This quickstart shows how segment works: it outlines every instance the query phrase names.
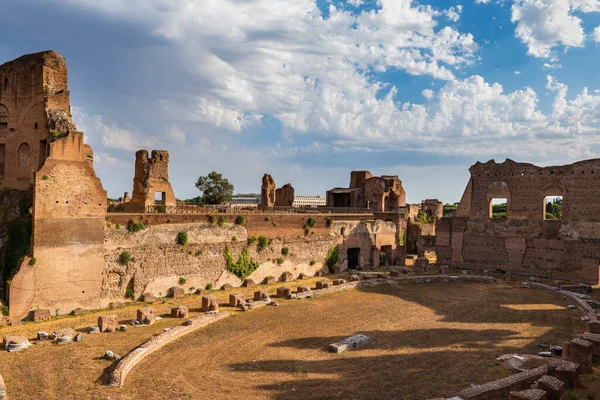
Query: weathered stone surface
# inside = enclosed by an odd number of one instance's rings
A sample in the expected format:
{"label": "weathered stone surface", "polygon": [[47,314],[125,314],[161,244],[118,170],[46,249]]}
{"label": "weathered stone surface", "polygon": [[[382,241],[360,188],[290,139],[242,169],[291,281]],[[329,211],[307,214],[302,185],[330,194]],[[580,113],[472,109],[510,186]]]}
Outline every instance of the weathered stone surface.
{"label": "weathered stone surface", "polygon": [[282,282],[288,282],[293,281],[293,275],[291,272],[287,271],[286,271],[282,273],[279,280]]}
{"label": "weathered stone surface", "polygon": [[361,279],[359,275],[356,275],[354,274],[350,276],[349,279],[350,282],[360,281]]}
{"label": "weathered stone surface", "polygon": [[536,387],[546,392],[547,400],[562,400],[564,395],[565,383],[554,377],[547,375],[543,375],[540,379],[536,381]]}
{"label": "weathered stone surface", "polygon": [[141,324],[152,325],[155,321],[155,316],[154,309],[150,307],[143,307],[145,308],[138,309],[136,318],[139,323]]}
{"label": "weathered stone surface", "polygon": [[585,332],[585,333],[577,335],[578,338],[585,340],[591,343],[592,343],[592,353],[593,361],[600,361],[600,334],[596,334],[588,332]]}
{"label": "weathered stone surface", "polygon": [[105,316],[99,316],[98,319],[98,326],[101,332],[115,332],[118,328],[119,323],[118,318],[114,315],[109,315]]}
{"label": "weathered stone surface", "polygon": [[219,307],[219,305],[216,297],[212,295],[202,296],[202,311],[206,312],[213,311],[218,311]]}
{"label": "weathered stone surface", "polygon": [[578,384],[578,380],[579,374],[577,371],[580,365],[563,359],[555,359],[557,360],[552,360],[550,365],[551,369],[551,375],[564,382],[568,388],[575,388]]}
{"label": "weathered stone surface", "polygon": [[450,267],[447,265],[444,265],[440,266],[440,274],[445,275],[447,275],[449,272]]}
{"label": "weathered stone surface", "polygon": [[0,400],[4,400],[7,399],[7,389],[3,379],[2,375],[0,375]]}
{"label": "weathered stone surface", "polygon": [[265,301],[270,299],[268,292],[265,290],[258,290],[260,291],[255,291],[254,294],[253,300],[256,301]]}
{"label": "weathered stone surface", "polygon": [[429,259],[425,257],[420,257],[415,261],[414,268],[417,274],[418,273],[426,273],[429,266]]}
{"label": "weathered stone surface", "polygon": [[598,320],[594,321],[590,321],[586,323],[586,328],[587,332],[595,334],[600,334],[600,321],[596,321]]}
{"label": "weathered stone surface", "polygon": [[301,273],[298,275],[298,279],[301,280],[309,279],[311,277],[309,276],[308,275],[304,273]]}
{"label": "weathered stone surface", "polygon": [[251,279],[246,279],[243,284],[244,287],[254,287],[256,285],[254,281]]}
{"label": "weathered stone surface", "polygon": [[242,294],[237,293],[233,294],[229,294],[229,305],[232,307],[236,307],[244,304],[245,300],[245,296]]}
{"label": "weathered stone surface", "polygon": [[27,349],[30,345],[30,343],[26,337],[22,336],[8,336],[3,338],[3,345],[6,350],[10,352],[19,351]]}
{"label": "weathered stone surface", "polygon": [[164,207],[171,206],[176,206],[177,202],[169,180],[168,170],[169,154],[166,150],[152,150],[150,157],[147,150],[140,150],[136,152],[134,185],[133,189],[132,198],[128,204],[144,207],[152,206],[156,205],[155,193],[162,193],[162,197],[159,204]]}
{"label": "weathered stone surface", "polygon": [[271,276],[264,277],[263,284],[275,284],[277,281],[275,277]]}
{"label": "weathered stone surface", "polygon": [[141,297],[142,301],[148,303],[152,303],[156,301],[158,299],[153,294],[149,293],[143,293]]}
{"label": "weathered stone surface", "polygon": [[570,291],[572,292],[584,294],[588,293],[592,291],[592,287],[590,285],[584,284],[579,284],[575,285],[561,285],[560,288],[562,290]]}
{"label": "weathered stone surface", "polygon": [[324,276],[328,274],[327,271],[321,270],[319,270],[315,272],[314,276],[316,277],[320,277]]}
{"label": "weathered stone surface", "polygon": [[171,317],[178,318],[187,318],[189,314],[189,310],[188,307],[184,306],[179,306],[171,308]]}
{"label": "weathered stone surface", "polygon": [[368,346],[371,342],[371,338],[365,335],[359,334],[344,339],[339,342],[333,343],[328,346],[329,352],[336,353],[340,353],[345,351],[354,350],[360,349]]}
{"label": "weathered stone surface", "polygon": [[324,280],[320,280],[316,282],[316,289],[325,289],[329,288],[329,281],[325,279]]}
{"label": "weathered stone surface", "polygon": [[287,183],[280,188],[276,189],[275,202],[275,206],[280,207],[292,207],[294,202],[295,194],[294,188],[291,184]]}
{"label": "weathered stone surface", "polygon": [[516,391],[510,392],[509,400],[545,400],[547,399],[545,391],[538,389],[528,389],[521,391]]}
{"label": "weathered stone surface", "polygon": [[343,279],[339,278],[340,279],[335,279],[333,280],[333,284],[334,286],[339,285],[345,284],[347,282]]}
{"label": "weathered stone surface", "polygon": [[33,322],[34,321],[42,321],[47,320],[51,318],[51,314],[50,310],[43,310],[39,309],[31,312]]}
{"label": "weathered stone surface", "polygon": [[475,400],[506,399],[511,391],[521,391],[529,388],[532,383],[540,378],[549,371],[549,367],[545,365],[529,370],[524,371],[498,380],[475,386],[466,389],[459,393],[459,397],[465,400]]}
{"label": "weathered stone surface", "polygon": [[265,173],[262,179],[261,192],[261,207],[265,208],[269,207],[273,207],[275,205],[276,197],[276,185],[274,180],[271,175]]}
{"label": "weathered stone surface", "polygon": [[220,289],[224,291],[227,290],[233,289],[233,286],[231,284],[227,283],[226,283],[222,285]]}
{"label": "weathered stone surface", "polygon": [[285,286],[280,286],[282,287],[278,287],[276,293],[277,293],[277,297],[287,299],[289,299],[291,294],[291,290],[289,287]]}
{"label": "weathered stone surface", "polygon": [[309,286],[305,285],[299,285],[297,288],[297,293],[306,293],[311,292],[311,290]]}
{"label": "weathered stone surface", "polygon": [[175,298],[181,298],[185,297],[185,293],[183,288],[178,286],[173,286],[175,287],[171,287],[169,291],[170,297]]}
{"label": "weathered stone surface", "polygon": [[40,341],[44,341],[48,340],[49,335],[48,334],[48,333],[44,331],[41,331],[37,332],[37,339]]}
{"label": "weathered stone surface", "polygon": [[578,373],[584,373],[591,372],[593,356],[593,346],[591,342],[579,338],[575,338],[568,342],[564,346],[564,358],[569,361],[579,364]]}

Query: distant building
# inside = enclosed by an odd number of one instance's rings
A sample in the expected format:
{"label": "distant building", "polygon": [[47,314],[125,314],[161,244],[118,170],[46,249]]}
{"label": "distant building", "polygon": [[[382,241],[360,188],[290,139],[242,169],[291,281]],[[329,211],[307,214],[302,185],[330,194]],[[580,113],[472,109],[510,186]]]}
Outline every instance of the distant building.
{"label": "distant building", "polygon": [[295,196],[294,198],[293,207],[317,207],[326,205],[326,199],[321,196]]}
{"label": "distant building", "polygon": [[260,194],[233,194],[231,201],[231,206],[248,207],[257,207],[260,202]]}
{"label": "distant building", "polygon": [[443,203],[437,199],[424,199],[421,204],[421,210],[429,216],[437,218],[443,218]]}

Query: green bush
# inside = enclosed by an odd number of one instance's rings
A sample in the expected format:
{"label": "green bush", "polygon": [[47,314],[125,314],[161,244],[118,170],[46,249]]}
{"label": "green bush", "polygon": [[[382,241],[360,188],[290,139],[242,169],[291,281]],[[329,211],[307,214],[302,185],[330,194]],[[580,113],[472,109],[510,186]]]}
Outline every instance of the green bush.
{"label": "green bush", "polygon": [[186,231],[182,231],[178,233],[177,236],[176,240],[178,245],[185,246],[188,242],[188,234]]}
{"label": "green bush", "polygon": [[325,264],[327,267],[330,273],[334,273],[334,266],[338,263],[339,257],[339,249],[337,246],[333,246],[328,249],[328,254],[325,260]]}
{"label": "green bush", "polygon": [[235,220],[235,224],[240,225],[244,225],[246,222],[246,217],[242,215],[239,215]]}
{"label": "green bush", "polygon": [[311,260],[309,263],[310,266],[312,266],[316,264],[316,261],[315,260]]}
{"label": "green bush", "polygon": [[283,256],[287,257],[289,254],[289,249],[286,247],[285,247],[281,249],[281,252]]}
{"label": "green bush", "polygon": [[145,228],[144,224],[141,222],[136,222],[132,220],[128,222],[127,229],[127,230],[132,233],[141,231],[142,230]]}
{"label": "green bush", "polygon": [[121,227],[121,225],[120,224],[116,224],[115,227],[116,229],[120,229]]}
{"label": "green bush", "polygon": [[29,263],[30,266],[34,266],[36,264],[37,260],[35,257],[31,257],[33,258],[30,258]]}
{"label": "green bush", "polygon": [[428,215],[428,214],[421,210],[419,210],[418,213],[417,217],[415,217],[414,221],[418,223],[431,223],[435,222],[435,217],[433,216]]}
{"label": "green bush", "polygon": [[187,279],[183,277],[180,277],[178,281],[179,286],[180,285],[184,285],[187,281]]}
{"label": "green bush", "polygon": [[2,314],[2,315],[7,316],[9,315],[9,310],[8,306],[5,305],[0,303],[0,310]]}
{"label": "green bush", "polygon": [[333,224],[333,219],[330,217],[325,217],[326,225],[329,229]]}
{"label": "green bush", "polygon": [[237,236],[232,236],[232,239],[231,240],[235,242],[236,240],[237,242]]}
{"label": "green bush", "polygon": [[316,222],[317,221],[313,218],[312,217],[308,218],[306,222],[306,226],[310,227],[311,228],[315,226]]}
{"label": "green bush", "polygon": [[132,300],[134,299],[134,290],[132,289],[126,289],[125,297]]}
{"label": "green bush", "polygon": [[216,216],[211,214],[212,215],[208,215],[208,219],[211,224],[214,225],[216,223],[217,219],[217,217]]}
{"label": "green bush", "polygon": [[257,239],[256,238],[255,236],[250,236],[252,237],[248,237],[247,241],[248,245],[251,245],[255,243]]}
{"label": "green bush", "polygon": [[42,180],[48,180],[49,178],[49,176],[47,175],[43,175],[42,178]]}
{"label": "green bush", "polygon": [[211,283],[207,283],[205,287],[206,290],[212,290],[213,288],[213,284]]}
{"label": "green bush", "polygon": [[226,221],[226,217],[224,216],[219,216],[217,223],[217,225],[221,227],[222,226],[224,225]]}
{"label": "green bush", "polygon": [[233,255],[230,249],[227,245],[224,252],[224,257],[226,261],[227,265],[227,270],[242,280],[254,272],[260,265],[257,261],[255,261],[249,256],[247,248],[243,249],[239,257],[237,262],[233,262]]}
{"label": "green bush", "polygon": [[132,257],[129,251],[128,252],[127,250],[122,252],[119,258],[119,262],[123,265],[127,266],[131,261]]}
{"label": "green bush", "polygon": [[199,256],[203,254],[205,252],[202,250],[198,250],[195,252],[195,256]]}
{"label": "green bush", "polygon": [[269,244],[269,239],[264,236],[259,236],[258,241],[258,246],[257,244],[258,251],[261,251],[266,248]]}
{"label": "green bush", "polygon": [[307,236],[310,234],[311,231],[308,227],[304,229],[304,235]]}
{"label": "green bush", "polygon": [[405,246],[405,234],[404,230],[401,230],[399,236],[399,245],[401,246]]}
{"label": "green bush", "polygon": [[156,212],[159,213],[166,213],[166,206],[161,204],[157,205],[156,206]]}
{"label": "green bush", "polygon": [[282,257],[280,257],[276,259],[276,263],[279,265],[283,264],[284,262],[284,258]]}

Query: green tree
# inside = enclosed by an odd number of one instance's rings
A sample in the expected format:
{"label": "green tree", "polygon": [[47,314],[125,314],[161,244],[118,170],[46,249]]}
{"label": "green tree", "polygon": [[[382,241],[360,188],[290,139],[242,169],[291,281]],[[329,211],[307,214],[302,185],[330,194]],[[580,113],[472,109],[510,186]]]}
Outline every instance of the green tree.
{"label": "green tree", "polygon": [[195,185],[202,193],[202,202],[205,204],[221,204],[225,202],[231,201],[234,189],[234,186],[225,178],[220,174],[214,171],[205,176],[199,177]]}

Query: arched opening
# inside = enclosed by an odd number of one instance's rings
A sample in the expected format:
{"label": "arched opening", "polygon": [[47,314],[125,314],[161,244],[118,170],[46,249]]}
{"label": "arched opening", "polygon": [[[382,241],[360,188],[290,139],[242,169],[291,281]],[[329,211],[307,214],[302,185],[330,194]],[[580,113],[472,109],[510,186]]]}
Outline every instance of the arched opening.
{"label": "arched opening", "polygon": [[31,177],[32,171],[30,167],[30,147],[26,142],[20,145],[18,152],[18,174],[17,179],[30,179]]}
{"label": "arched opening", "polygon": [[488,189],[488,217],[492,219],[505,218],[510,217],[510,200],[511,196],[508,186],[505,182],[497,181],[491,184]]}
{"label": "arched opening", "polygon": [[126,287],[125,296],[125,298],[132,299],[132,301],[135,297],[134,286],[134,278],[132,277],[129,281]]}
{"label": "arched opening", "polygon": [[563,191],[559,189],[555,190],[547,190],[544,192],[542,204],[542,219],[547,220],[559,220],[563,219],[565,204],[564,202]]}

